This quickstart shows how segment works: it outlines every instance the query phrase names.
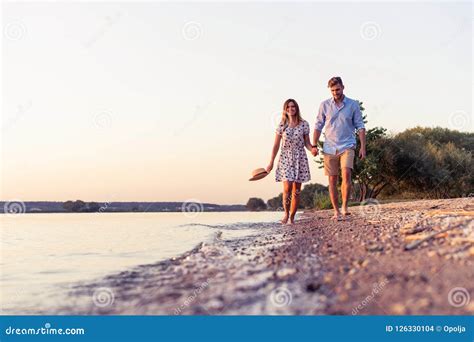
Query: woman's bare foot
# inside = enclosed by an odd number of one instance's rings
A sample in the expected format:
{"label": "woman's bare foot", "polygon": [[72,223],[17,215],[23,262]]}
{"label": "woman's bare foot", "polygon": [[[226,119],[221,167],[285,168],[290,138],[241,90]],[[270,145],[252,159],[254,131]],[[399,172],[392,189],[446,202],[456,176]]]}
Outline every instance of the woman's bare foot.
{"label": "woman's bare foot", "polygon": [[294,224],[295,222],[295,215],[290,215],[290,224]]}
{"label": "woman's bare foot", "polygon": [[335,213],[331,218],[332,220],[337,221],[342,221],[342,217],[340,213],[338,212],[339,213]]}
{"label": "woman's bare foot", "polygon": [[288,221],[289,215],[286,213],[281,221],[282,224],[286,224]]}
{"label": "woman's bare foot", "polygon": [[348,210],[347,208],[343,208],[342,211],[342,215],[344,216],[348,216],[352,214],[348,211]]}

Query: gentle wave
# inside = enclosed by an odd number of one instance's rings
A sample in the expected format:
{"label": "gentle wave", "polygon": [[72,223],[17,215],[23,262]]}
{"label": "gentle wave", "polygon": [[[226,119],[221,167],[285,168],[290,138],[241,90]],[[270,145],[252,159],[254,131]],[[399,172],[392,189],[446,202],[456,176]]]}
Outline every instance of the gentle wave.
{"label": "gentle wave", "polygon": [[217,225],[204,224],[200,223],[196,223],[182,224],[176,227],[183,227],[198,226],[216,229],[229,230],[256,229],[254,228],[265,229],[273,228],[280,225],[276,221],[274,222],[247,222],[227,224]]}

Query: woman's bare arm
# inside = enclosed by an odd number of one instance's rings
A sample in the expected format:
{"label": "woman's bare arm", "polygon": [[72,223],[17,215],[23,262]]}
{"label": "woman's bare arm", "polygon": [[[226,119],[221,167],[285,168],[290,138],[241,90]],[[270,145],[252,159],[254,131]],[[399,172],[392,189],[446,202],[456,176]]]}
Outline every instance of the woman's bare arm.
{"label": "woman's bare arm", "polygon": [[280,135],[277,133],[276,132],[275,137],[274,143],[273,145],[271,157],[270,162],[266,169],[266,170],[269,174],[270,172],[273,168],[274,160],[279,150],[281,139],[281,135]]}

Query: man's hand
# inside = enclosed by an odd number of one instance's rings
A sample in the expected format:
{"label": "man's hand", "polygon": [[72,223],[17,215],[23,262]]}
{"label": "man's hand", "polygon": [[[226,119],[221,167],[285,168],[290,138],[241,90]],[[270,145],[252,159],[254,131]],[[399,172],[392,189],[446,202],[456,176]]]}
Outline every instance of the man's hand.
{"label": "man's hand", "polygon": [[359,153],[359,157],[362,161],[363,160],[366,158],[366,151],[365,147],[361,147]]}
{"label": "man's hand", "polygon": [[311,152],[313,156],[317,156],[319,152],[317,147],[312,147]]}

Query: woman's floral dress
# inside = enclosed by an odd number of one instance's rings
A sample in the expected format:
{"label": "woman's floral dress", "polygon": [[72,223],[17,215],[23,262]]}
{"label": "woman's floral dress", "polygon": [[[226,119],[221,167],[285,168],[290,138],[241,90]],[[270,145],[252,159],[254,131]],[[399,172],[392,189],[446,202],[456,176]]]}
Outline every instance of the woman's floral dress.
{"label": "woman's floral dress", "polygon": [[289,181],[302,183],[310,180],[311,178],[308,161],[305,148],[304,136],[310,133],[309,123],[303,119],[296,127],[289,127],[287,123],[285,127],[281,122],[276,130],[277,134],[282,135],[281,151],[276,171],[276,182]]}

